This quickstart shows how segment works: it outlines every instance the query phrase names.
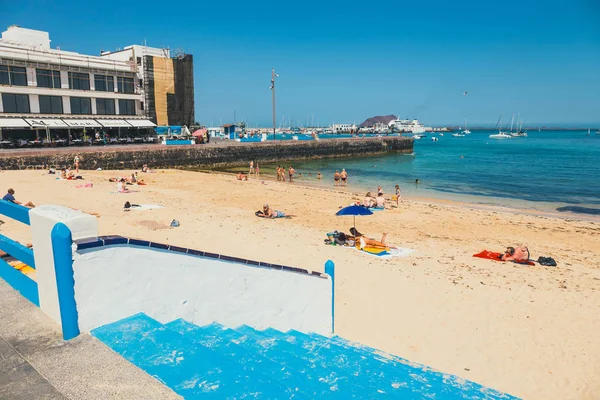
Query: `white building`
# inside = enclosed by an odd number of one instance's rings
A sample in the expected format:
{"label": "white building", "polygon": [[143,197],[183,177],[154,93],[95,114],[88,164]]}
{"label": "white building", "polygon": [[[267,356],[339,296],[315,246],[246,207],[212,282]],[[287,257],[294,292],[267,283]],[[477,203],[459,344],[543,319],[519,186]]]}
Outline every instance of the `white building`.
{"label": "white building", "polygon": [[50,47],[49,33],[11,25],[2,35],[0,42],[0,129],[39,129],[75,132],[88,128],[101,130],[150,128],[155,126],[144,114],[144,93],[140,86],[135,61],[115,57],[89,56]]}
{"label": "white building", "polygon": [[357,131],[357,128],[355,124],[332,124],[332,129],[334,133],[353,133]]}

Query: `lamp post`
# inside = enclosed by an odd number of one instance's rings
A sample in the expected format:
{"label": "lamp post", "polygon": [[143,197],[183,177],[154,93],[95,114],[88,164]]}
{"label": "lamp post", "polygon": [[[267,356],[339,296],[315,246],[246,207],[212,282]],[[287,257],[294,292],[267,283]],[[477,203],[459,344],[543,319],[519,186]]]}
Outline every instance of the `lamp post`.
{"label": "lamp post", "polygon": [[273,140],[277,139],[276,138],[276,116],[275,95],[275,80],[278,76],[275,72],[274,67],[272,70],[272,74],[271,85],[270,89],[272,92],[272,111],[273,133]]}

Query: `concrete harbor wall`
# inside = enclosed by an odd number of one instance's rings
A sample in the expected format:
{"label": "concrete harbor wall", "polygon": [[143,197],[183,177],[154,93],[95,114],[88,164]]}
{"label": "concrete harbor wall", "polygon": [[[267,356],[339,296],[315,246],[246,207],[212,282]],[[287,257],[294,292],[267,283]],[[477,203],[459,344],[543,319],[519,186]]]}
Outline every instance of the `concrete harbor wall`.
{"label": "concrete harbor wall", "polygon": [[18,151],[0,152],[0,169],[18,169],[52,167],[61,168],[72,164],[75,155],[80,154],[82,169],[137,169],[146,163],[152,168],[197,168],[208,169],[247,165],[250,160],[256,160],[262,163],[276,162],[282,160],[293,160],[382,154],[390,152],[409,153],[413,152],[413,142],[412,138],[394,137],[336,139],[313,141],[290,141],[243,144],[236,142],[227,142],[216,145],[170,146],[156,145],[138,146],[134,150],[122,145],[118,147],[45,149],[22,152]]}

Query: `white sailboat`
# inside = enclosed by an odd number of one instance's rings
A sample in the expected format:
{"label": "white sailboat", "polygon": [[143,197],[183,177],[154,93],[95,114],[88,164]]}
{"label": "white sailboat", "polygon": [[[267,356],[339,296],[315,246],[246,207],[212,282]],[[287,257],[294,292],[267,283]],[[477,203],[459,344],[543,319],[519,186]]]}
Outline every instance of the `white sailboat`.
{"label": "white sailboat", "polygon": [[461,133],[453,133],[452,136],[455,137],[465,137],[465,134]]}
{"label": "white sailboat", "polygon": [[466,135],[467,134],[471,134],[471,131],[467,128],[468,118],[467,116],[465,119],[465,127],[462,131],[462,133]]}
{"label": "white sailboat", "polygon": [[499,123],[497,124],[499,128],[499,133],[490,135],[489,136],[490,139],[511,139],[512,137],[509,133],[505,132],[502,132],[501,128],[502,124],[501,122],[502,120],[502,116],[501,114],[499,121]]}
{"label": "white sailboat", "polygon": [[511,127],[511,131],[510,133],[512,137],[526,137],[528,136],[526,131],[523,130],[522,125],[522,118],[521,120],[519,114],[517,118],[517,123],[519,126],[516,132],[512,132],[512,125]]}

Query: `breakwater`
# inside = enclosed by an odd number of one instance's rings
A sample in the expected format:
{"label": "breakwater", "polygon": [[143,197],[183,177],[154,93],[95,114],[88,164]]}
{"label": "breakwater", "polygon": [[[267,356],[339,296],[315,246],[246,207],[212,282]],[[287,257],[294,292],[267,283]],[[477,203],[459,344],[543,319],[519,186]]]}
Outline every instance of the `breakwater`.
{"label": "breakwater", "polygon": [[335,139],[313,141],[293,141],[248,143],[230,142],[212,143],[208,145],[177,146],[150,145],[133,147],[123,146],[108,146],[100,148],[83,147],[79,148],[44,149],[25,151],[8,151],[0,152],[0,168],[8,170],[51,167],[62,168],[73,164],[74,157],[78,154],[82,160],[80,165],[81,169],[139,169],[146,163],[152,168],[194,168],[211,169],[247,165],[251,159],[263,163],[276,162],[280,160],[294,160],[371,155],[382,154],[390,152],[409,153],[413,152],[413,142],[412,138],[394,137]]}

